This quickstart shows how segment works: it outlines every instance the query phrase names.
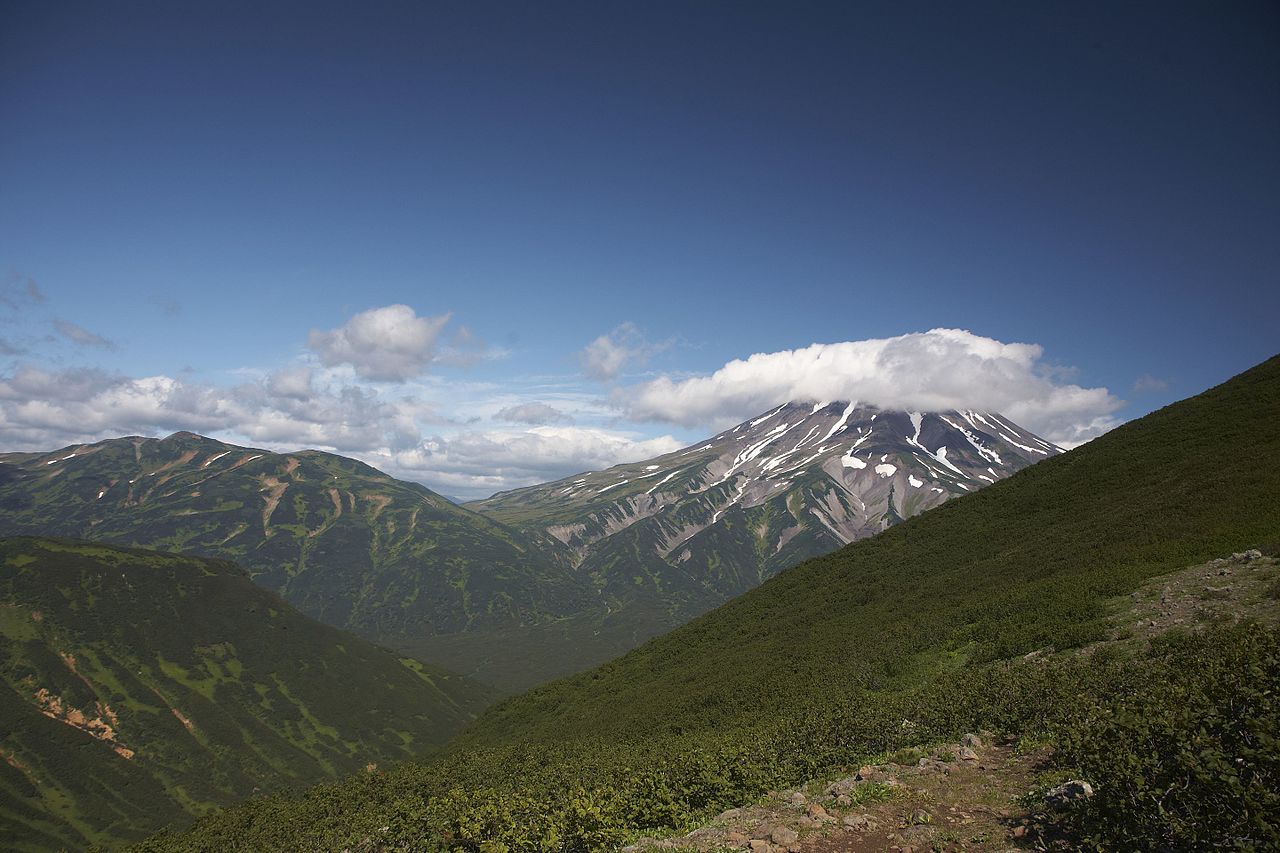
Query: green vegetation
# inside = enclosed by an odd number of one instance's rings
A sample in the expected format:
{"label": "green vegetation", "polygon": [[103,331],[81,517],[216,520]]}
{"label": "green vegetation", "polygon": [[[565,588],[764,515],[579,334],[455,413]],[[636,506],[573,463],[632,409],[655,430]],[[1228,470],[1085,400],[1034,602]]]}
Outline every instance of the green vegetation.
{"label": "green vegetation", "polygon": [[494,698],[490,690],[315,622],[252,583],[233,563],[53,539],[0,539],[0,718],[6,723],[0,746],[0,847],[10,850],[43,850],[138,838],[167,824],[178,823],[254,794],[333,779],[435,750]]}
{"label": "green vegetation", "polygon": [[1093,781],[1099,793],[1066,815],[1084,844],[1097,849],[1261,850],[1280,847],[1280,634],[1257,631],[1212,633],[1208,639],[1173,636],[1164,641],[1158,670],[1131,670],[1110,697],[1088,697],[1057,726],[1057,763]]}
{"label": "green vegetation", "polygon": [[284,454],[241,448],[189,433],[177,433],[164,439],[120,438],[45,454],[0,454],[0,535],[65,536],[237,561],[258,582],[314,618],[447,667],[471,661],[468,673],[494,682],[493,672],[511,674],[503,688],[526,686],[601,660],[589,654],[588,634],[576,635],[540,661],[530,661],[507,643],[508,637],[535,634],[593,609],[600,601],[594,590],[551,549],[477,513],[462,508],[417,484],[399,481],[355,460],[315,451]]}
{"label": "green vegetation", "polygon": [[[190,833],[149,840],[146,850],[355,849],[378,845],[465,850],[595,850],[649,831],[684,827],[721,809],[879,753],[947,738],[982,726],[1060,744],[1060,762],[1097,780],[1102,794],[1074,818],[1077,835],[1101,849],[1155,849],[1164,843],[1262,849],[1275,846],[1280,634],[1259,626],[1206,626],[1203,633],[1164,640],[1136,657],[1120,646],[1078,655],[1061,653],[1104,637],[1111,602],[1154,577],[1229,552],[1275,540],[1280,526],[1280,357],[1212,390],[1115,430],[1090,444],[842,550],[791,569],[742,597],[606,665],[506,701],[485,714],[440,757],[290,796],[257,801],[201,820]],[[1059,654],[1023,657],[1050,647]]]}

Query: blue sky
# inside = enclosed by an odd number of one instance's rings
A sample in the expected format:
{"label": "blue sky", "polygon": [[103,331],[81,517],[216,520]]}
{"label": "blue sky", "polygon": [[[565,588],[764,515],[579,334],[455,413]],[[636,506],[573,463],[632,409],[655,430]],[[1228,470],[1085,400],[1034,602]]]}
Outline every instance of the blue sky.
{"label": "blue sky", "polygon": [[332,448],[464,497],[673,449],[787,395],[849,392],[881,403],[1002,406],[1048,437],[1070,444],[1216,383],[1275,353],[1280,286],[1280,13],[1274,3],[1129,4],[473,3],[6,4],[0,16],[0,449],[45,448],[126,433],[161,435],[181,427],[262,446]]}

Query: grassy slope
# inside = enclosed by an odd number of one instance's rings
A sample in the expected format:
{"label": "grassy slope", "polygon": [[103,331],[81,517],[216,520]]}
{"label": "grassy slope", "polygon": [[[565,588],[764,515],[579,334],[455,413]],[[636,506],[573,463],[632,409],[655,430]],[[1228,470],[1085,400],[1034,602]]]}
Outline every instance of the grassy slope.
{"label": "grassy slope", "polygon": [[[502,670],[508,634],[550,625],[596,606],[599,598],[573,571],[517,532],[452,503],[418,484],[400,481],[354,460],[316,451],[282,454],[237,447],[186,432],[161,439],[123,438],[41,454],[0,454],[0,534],[65,536],[236,560],[263,586],[275,590],[308,615],[446,666],[490,658]],[[535,681],[574,671],[571,646],[536,666]],[[438,634],[462,651],[445,662],[431,641]]]}
{"label": "grassy slope", "polygon": [[1102,599],[1134,590],[1145,578],[1280,535],[1280,358],[1275,358],[1223,385],[1119,428],[1069,454],[1040,463],[1000,483],[896,526],[883,534],[787,571],[756,590],[598,670],[532,691],[487,713],[465,737],[467,744],[498,743],[518,737],[552,737],[574,732],[639,735],[689,726],[721,725],[774,712],[779,698],[768,686],[784,680],[795,691],[878,687],[950,662],[1008,657],[1051,644],[1075,644],[1094,637],[1103,616]]}
{"label": "grassy slope", "polygon": [[258,586],[230,563],[62,540],[13,538],[0,540],[0,717],[4,722],[0,768],[0,847],[13,850],[84,846],[88,842],[135,837],[260,791],[330,779],[435,749],[494,697],[486,688],[396,655],[306,617]]}
{"label": "grassy slope", "polygon": [[[1280,358],[1275,358],[1219,387],[1122,427],[1096,441],[859,543],[791,569],[740,598],[596,670],[539,688],[490,710],[435,763],[405,766],[385,778],[315,791],[303,799],[264,801],[209,819],[191,835],[152,843],[151,849],[251,849],[299,836],[320,847],[357,843],[384,824],[392,828],[385,838],[429,846],[447,837],[468,850],[487,837],[527,850],[559,837],[578,850],[613,842],[630,828],[678,825],[695,810],[712,810],[807,776],[824,761],[855,761],[857,756],[997,716],[1017,725],[1075,703],[1083,685],[1141,680],[1143,668],[1100,669],[1101,675],[985,665],[1050,645],[1065,648],[1095,639],[1104,627],[1108,599],[1131,592],[1147,578],[1231,551],[1280,539]],[[1182,671],[1175,662],[1160,669],[1170,678]]]}

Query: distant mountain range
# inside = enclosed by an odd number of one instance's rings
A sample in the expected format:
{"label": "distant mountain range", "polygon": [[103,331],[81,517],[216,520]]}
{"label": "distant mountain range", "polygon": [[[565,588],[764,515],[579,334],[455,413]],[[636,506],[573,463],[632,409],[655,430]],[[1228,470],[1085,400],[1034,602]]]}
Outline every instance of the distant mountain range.
{"label": "distant mountain range", "polygon": [[496,697],[493,690],[408,659],[306,617],[253,583],[233,563],[74,541],[19,537],[0,541],[0,849],[53,850],[136,839],[169,823],[183,824],[214,807],[284,787],[319,783],[423,754],[444,743]]}
{"label": "distant mountain range", "polygon": [[593,609],[600,596],[546,547],[486,517],[460,507],[420,485],[396,480],[358,461],[317,451],[282,454],[236,446],[182,431],[163,439],[128,437],[34,454],[0,454],[0,535],[64,536],[236,560],[258,582],[318,620],[394,645],[421,643],[434,636],[528,628]]}
{"label": "distant mountain range", "polygon": [[41,453],[0,453],[0,535],[63,536],[237,560],[261,586],[277,591],[309,616],[512,691],[601,662],[728,600],[791,565],[857,540],[1061,451],[992,412],[908,413],[846,403],[789,403],[677,453],[507,493],[461,507],[420,485],[397,480],[355,460],[317,451],[282,453],[239,447],[183,431],[162,439],[128,437]]}

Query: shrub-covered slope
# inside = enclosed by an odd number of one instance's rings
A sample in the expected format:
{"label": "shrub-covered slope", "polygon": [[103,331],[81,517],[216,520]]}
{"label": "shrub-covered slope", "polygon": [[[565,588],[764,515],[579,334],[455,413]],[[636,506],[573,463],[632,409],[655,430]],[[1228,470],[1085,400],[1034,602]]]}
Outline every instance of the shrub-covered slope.
{"label": "shrub-covered slope", "polygon": [[255,585],[232,563],[70,541],[20,537],[0,540],[0,846],[7,850],[79,848],[92,841],[137,838],[159,827],[251,795],[290,785],[311,784],[426,752],[442,744],[493,698],[489,690],[315,622]]}
{"label": "shrub-covered slope", "polygon": [[[277,591],[306,614],[455,670],[476,671],[456,664],[505,656],[508,636],[581,614],[599,598],[570,568],[514,530],[458,506],[420,485],[395,479],[355,460],[316,451],[281,454],[231,445],[189,433],[177,433],[164,439],[121,438],[39,454],[0,454],[0,535],[64,536],[237,560],[260,585]],[[570,673],[554,655],[536,672]],[[436,655],[435,636],[456,653]]]}
{"label": "shrub-covered slope", "polygon": [[592,672],[533,691],[486,714],[466,737],[473,744],[586,732],[634,735],[695,726],[724,725],[776,713],[780,695],[769,685],[785,685],[788,692],[884,686],[943,667],[1007,657],[1050,645],[1074,645],[1095,637],[1103,598],[1129,592],[1149,577],[1280,535],[1280,358],[1274,358],[1217,388],[1128,424],[1067,454],[1046,460],[986,489],[895,526],[878,536],[798,566],[708,615]]}
{"label": "shrub-covered slope", "polygon": [[[316,789],[302,798],[259,801],[199,823],[192,834],[149,842],[149,849],[269,848],[293,839],[322,848],[401,843],[462,849],[600,849],[644,828],[672,827],[876,751],[947,736],[981,724],[1013,731],[1053,726],[1082,765],[1110,779],[1131,773],[1152,784],[1159,767],[1143,757],[1125,697],[1149,716],[1171,711],[1164,697],[1184,695],[1222,723],[1197,734],[1166,726],[1160,734],[1195,774],[1216,772],[1265,809],[1276,805],[1265,793],[1279,769],[1250,732],[1274,730],[1279,659],[1280,637],[1262,629],[1218,633],[1155,649],[1138,661],[1099,654],[1042,666],[1021,659],[1034,649],[1075,647],[1102,636],[1109,599],[1130,593],[1154,576],[1280,537],[1280,358],[1274,358],[1221,386],[1121,427],[1106,436],[842,550],[790,569],[740,598],[598,669],[539,688],[488,711],[442,758],[343,785]],[[1116,721],[1114,765],[1099,769],[1087,718],[1072,715],[1088,703]],[[1114,842],[1140,821],[1123,797],[1102,800],[1096,827]],[[1254,813],[1218,817],[1222,837],[1265,839],[1277,822]],[[1230,730],[1252,738],[1245,763],[1213,769],[1194,757],[1233,750]],[[1205,816],[1213,804],[1198,793],[1178,804],[1185,814]],[[1203,673],[1244,673],[1227,690]]]}

